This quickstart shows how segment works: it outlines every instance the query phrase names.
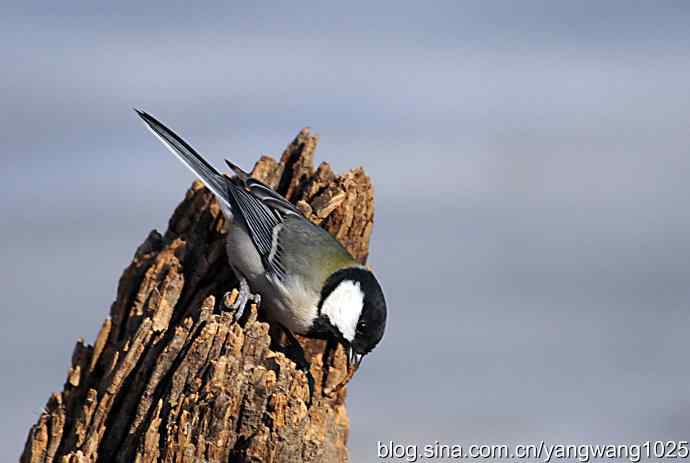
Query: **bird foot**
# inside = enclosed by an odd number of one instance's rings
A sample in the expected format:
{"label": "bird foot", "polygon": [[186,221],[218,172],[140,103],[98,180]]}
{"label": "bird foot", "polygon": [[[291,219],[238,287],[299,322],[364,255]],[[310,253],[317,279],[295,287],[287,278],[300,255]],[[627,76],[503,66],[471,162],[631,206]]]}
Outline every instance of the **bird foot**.
{"label": "bird foot", "polygon": [[258,294],[252,294],[245,278],[240,278],[240,285],[239,292],[236,288],[229,292],[226,292],[223,299],[225,307],[234,313],[234,317],[235,321],[240,320],[244,313],[247,302],[251,301],[258,305],[261,303],[261,296]]}

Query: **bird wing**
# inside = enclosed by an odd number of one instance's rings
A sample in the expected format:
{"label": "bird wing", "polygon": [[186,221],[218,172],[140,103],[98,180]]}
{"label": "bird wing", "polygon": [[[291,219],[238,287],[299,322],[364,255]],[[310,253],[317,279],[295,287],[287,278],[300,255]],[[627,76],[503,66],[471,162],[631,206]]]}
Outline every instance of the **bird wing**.
{"label": "bird wing", "polygon": [[236,175],[229,179],[231,184],[230,191],[233,204],[233,211],[237,211],[244,220],[247,227],[267,270],[283,282],[286,276],[286,269],[283,239],[281,239],[284,221],[288,217],[308,223],[301,211],[297,208],[284,197],[259,180],[253,178],[246,172],[227,159],[225,161],[228,166]]}
{"label": "bird wing", "polygon": [[282,227],[283,216],[248,191],[234,183],[235,179],[231,179],[229,188],[231,205],[233,214],[243,222],[258,252],[267,271],[276,276],[281,280],[285,279],[286,274],[284,266],[280,263],[277,251],[279,246],[278,236]]}
{"label": "bird wing", "polygon": [[281,214],[296,214],[299,216],[303,216],[301,211],[284,197],[262,182],[249,176],[249,174],[227,159],[225,161],[228,166],[236,175],[241,185],[267,206],[272,209],[278,210]]}

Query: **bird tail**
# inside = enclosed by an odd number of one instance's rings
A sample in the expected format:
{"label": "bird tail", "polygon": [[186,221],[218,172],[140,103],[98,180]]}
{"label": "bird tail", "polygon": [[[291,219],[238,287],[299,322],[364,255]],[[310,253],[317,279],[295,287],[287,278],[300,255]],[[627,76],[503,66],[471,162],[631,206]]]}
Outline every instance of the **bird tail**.
{"label": "bird tail", "polygon": [[228,167],[233,171],[239,180],[244,183],[250,178],[250,174],[242,169],[238,166],[230,161],[226,159],[225,158],[225,162]]}
{"label": "bird tail", "polygon": [[135,109],[136,113],[141,117],[150,131],[179,159],[225,204],[230,206],[227,179],[212,166],[188,144],[180,137],[152,116],[140,110]]}

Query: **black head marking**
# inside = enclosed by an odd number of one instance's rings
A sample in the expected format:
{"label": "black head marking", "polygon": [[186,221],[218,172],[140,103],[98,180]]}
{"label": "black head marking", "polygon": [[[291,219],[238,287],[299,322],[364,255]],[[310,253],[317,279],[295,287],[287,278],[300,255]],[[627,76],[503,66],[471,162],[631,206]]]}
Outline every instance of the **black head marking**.
{"label": "black head marking", "polygon": [[359,354],[367,354],[379,343],[383,336],[385,330],[387,311],[385,299],[381,288],[373,273],[362,267],[351,267],[334,272],[327,280],[322,290],[319,305],[319,317],[317,325],[325,330],[330,329],[337,337],[342,338],[342,334],[338,328],[330,324],[327,316],[320,313],[322,306],[327,297],[336,289],[341,282],[348,280],[358,284],[364,296],[363,306],[357,324],[354,338],[351,343],[352,349]]}

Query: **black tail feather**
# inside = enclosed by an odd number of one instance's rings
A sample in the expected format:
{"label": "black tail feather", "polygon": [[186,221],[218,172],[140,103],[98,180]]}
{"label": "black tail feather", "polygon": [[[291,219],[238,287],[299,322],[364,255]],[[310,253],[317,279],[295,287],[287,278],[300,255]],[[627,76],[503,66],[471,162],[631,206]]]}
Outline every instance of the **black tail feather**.
{"label": "black tail feather", "polygon": [[226,178],[221,174],[200,155],[187,143],[180,137],[151,115],[141,110],[135,109],[135,111],[142,119],[151,132],[202,181],[220,200],[229,206],[228,195],[228,187]]}

